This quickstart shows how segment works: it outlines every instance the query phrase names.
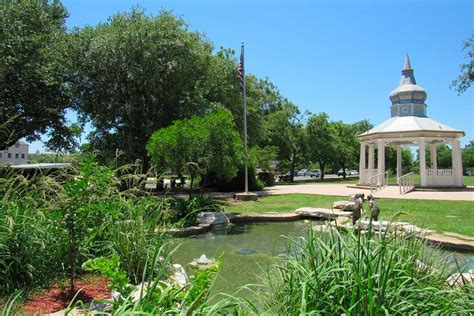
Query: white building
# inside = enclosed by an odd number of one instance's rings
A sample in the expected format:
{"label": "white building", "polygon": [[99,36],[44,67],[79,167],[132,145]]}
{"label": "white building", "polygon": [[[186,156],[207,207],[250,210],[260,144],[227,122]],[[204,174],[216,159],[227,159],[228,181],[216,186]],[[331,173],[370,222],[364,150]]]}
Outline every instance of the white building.
{"label": "white building", "polygon": [[[392,103],[391,109],[391,118],[359,136],[360,144],[360,176],[359,185],[386,185],[385,156],[385,147],[391,146],[397,149],[397,176],[398,182],[402,187],[409,177],[414,178],[412,174],[402,175],[401,146],[418,146],[419,152],[419,174],[421,187],[463,187],[461,147],[459,139],[465,135],[463,131],[455,129],[432,119],[427,116],[427,106],[425,102],[427,94],[423,88],[416,84],[413,69],[407,54],[405,61],[399,86],[391,92],[390,99]],[[452,147],[452,169],[437,169],[436,149],[439,144],[445,144]],[[427,165],[425,150],[430,149],[430,164]],[[366,162],[366,147],[368,147],[368,158]],[[374,156],[375,148],[377,148],[377,157]],[[409,187],[414,187],[411,179]]]}
{"label": "white building", "polygon": [[19,140],[12,146],[5,150],[0,151],[0,165],[11,164],[18,165],[22,164],[26,164],[28,160],[28,152],[29,144]]}

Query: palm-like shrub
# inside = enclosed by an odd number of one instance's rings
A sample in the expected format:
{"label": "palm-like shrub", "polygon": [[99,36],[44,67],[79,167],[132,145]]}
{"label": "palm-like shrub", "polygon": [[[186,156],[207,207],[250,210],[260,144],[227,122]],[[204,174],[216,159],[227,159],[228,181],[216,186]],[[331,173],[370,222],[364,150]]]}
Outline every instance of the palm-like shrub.
{"label": "palm-like shrub", "polygon": [[471,286],[460,289],[450,288],[446,281],[447,276],[456,268],[441,259],[421,241],[411,236],[396,234],[357,234],[353,232],[343,235],[336,231],[319,236],[310,231],[308,237],[291,240],[287,256],[284,261],[268,274],[267,282],[270,292],[266,291],[260,294],[265,310],[279,314],[298,314],[309,313],[334,315],[341,314],[363,315],[396,314],[430,314],[434,312],[462,314],[474,309],[474,292]]}

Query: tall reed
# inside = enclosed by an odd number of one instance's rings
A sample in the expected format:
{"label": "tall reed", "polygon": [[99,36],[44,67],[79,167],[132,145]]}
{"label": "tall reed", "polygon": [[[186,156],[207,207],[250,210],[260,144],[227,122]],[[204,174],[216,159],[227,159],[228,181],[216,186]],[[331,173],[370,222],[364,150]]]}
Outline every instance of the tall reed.
{"label": "tall reed", "polygon": [[350,232],[344,235],[337,231],[332,231],[326,234],[317,235],[310,229],[307,238],[290,239],[288,253],[283,263],[278,265],[267,274],[266,284],[271,291],[259,292],[259,299],[263,305],[263,310],[270,313],[292,315],[309,313],[320,314],[372,315],[385,314],[429,314],[434,313],[467,314],[473,311],[474,305],[473,287],[466,287],[461,290],[449,287],[445,279],[457,267],[450,266],[425,245],[423,241],[407,235],[373,233],[365,234]]}

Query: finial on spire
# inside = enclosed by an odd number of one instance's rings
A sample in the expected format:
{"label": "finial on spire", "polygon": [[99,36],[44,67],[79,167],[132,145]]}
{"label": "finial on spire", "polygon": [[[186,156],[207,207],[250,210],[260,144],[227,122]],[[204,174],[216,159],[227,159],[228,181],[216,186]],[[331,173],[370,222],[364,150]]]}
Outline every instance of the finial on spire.
{"label": "finial on spire", "polygon": [[413,70],[411,66],[410,59],[409,60],[409,56],[410,55],[406,54],[404,62],[403,70]]}
{"label": "finial on spire", "polygon": [[414,84],[416,84],[416,81],[414,77],[414,70],[411,66],[410,60],[408,54],[406,54],[402,71],[402,77],[399,85]]}

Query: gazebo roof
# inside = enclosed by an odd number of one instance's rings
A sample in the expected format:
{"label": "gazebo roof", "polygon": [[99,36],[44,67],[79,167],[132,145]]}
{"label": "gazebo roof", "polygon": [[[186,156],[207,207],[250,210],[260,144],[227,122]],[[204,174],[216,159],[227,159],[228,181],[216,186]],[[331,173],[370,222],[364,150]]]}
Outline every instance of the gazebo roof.
{"label": "gazebo roof", "polygon": [[464,132],[453,128],[427,117],[409,116],[404,116],[400,117],[393,117],[385,121],[368,131],[359,135],[360,140],[366,140],[378,138],[389,138],[394,137],[398,138],[418,136],[433,137],[446,137],[451,138],[464,136]]}

